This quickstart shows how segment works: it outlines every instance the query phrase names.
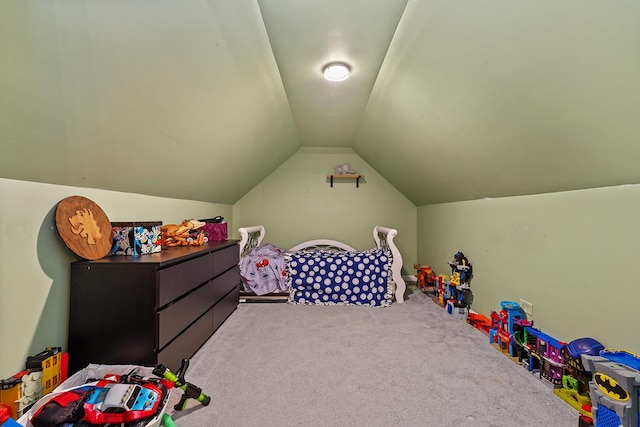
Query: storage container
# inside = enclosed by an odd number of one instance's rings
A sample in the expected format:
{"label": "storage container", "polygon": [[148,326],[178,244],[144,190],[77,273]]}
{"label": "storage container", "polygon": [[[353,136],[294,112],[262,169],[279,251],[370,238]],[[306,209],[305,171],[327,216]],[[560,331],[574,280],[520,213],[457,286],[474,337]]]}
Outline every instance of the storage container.
{"label": "storage container", "polygon": [[112,229],[113,243],[111,253],[113,255],[138,255],[156,253],[161,251],[162,221],[147,222],[112,222]]}
{"label": "storage container", "polygon": [[200,230],[207,232],[208,241],[226,241],[228,238],[228,228],[226,222],[216,223],[211,223],[207,222]]}

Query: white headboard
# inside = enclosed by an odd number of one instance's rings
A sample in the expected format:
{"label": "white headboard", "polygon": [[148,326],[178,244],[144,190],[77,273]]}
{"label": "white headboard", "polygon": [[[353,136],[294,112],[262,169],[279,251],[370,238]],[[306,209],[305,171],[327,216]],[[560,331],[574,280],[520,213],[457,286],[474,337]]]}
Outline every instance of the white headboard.
{"label": "white headboard", "polygon": [[265,235],[265,228],[261,225],[256,226],[246,227],[239,228],[238,232],[240,233],[241,239],[239,244],[241,257],[247,253],[251,249],[258,246],[262,243]]}

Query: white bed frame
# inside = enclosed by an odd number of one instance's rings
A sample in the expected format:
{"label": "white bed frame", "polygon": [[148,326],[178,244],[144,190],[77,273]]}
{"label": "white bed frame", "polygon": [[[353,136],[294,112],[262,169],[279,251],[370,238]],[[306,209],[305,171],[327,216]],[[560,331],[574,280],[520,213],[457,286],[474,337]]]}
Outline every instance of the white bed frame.
{"label": "white bed frame", "polygon": [[[373,237],[377,247],[384,250],[389,253],[392,259],[391,268],[391,280],[390,285],[394,287],[393,294],[397,303],[403,303],[406,289],[406,284],[401,274],[401,271],[403,263],[401,255],[394,243],[394,239],[397,235],[398,230],[380,226],[376,226],[373,230]],[[256,226],[242,227],[238,229],[241,238],[240,243],[240,256],[245,255],[250,249],[260,245],[264,239],[265,233],[265,228],[261,225]],[[353,252],[357,250],[344,243],[335,240],[319,239],[301,243],[289,249],[289,252],[304,250],[325,249]]]}

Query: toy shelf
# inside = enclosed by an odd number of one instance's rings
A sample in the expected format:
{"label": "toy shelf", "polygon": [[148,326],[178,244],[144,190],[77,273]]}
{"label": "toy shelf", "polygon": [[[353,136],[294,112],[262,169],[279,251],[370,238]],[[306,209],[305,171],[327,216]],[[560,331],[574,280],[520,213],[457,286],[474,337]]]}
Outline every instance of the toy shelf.
{"label": "toy shelf", "polygon": [[331,180],[330,181],[330,186],[333,187],[334,178],[335,179],[355,179],[356,181],[356,187],[359,187],[360,178],[361,179],[365,178],[365,175],[357,174],[347,174],[337,175],[329,174],[331,175],[327,175],[327,179]]}

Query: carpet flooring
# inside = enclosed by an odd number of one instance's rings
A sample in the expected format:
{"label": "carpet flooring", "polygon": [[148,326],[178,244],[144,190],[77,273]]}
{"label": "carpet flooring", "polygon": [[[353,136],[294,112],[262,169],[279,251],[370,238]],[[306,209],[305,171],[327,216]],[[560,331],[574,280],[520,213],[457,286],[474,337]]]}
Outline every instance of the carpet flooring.
{"label": "carpet flooring", "polygon": [[269,427],[274,426],[414,426],[569,427],[578,425],[578,412],[554,395],[551,388],[493,347],[483,333],[450,315],[420,291],[409,292],[406,302],[386,308],[370,308],[346,306],[300,306],[283,303],[245,303],[240,306],[194,356],[186,380],[202,388],[212,398],[209,406],[203,406],[192,400],[184,411],[173,411],[173,418],[177,426]]}

